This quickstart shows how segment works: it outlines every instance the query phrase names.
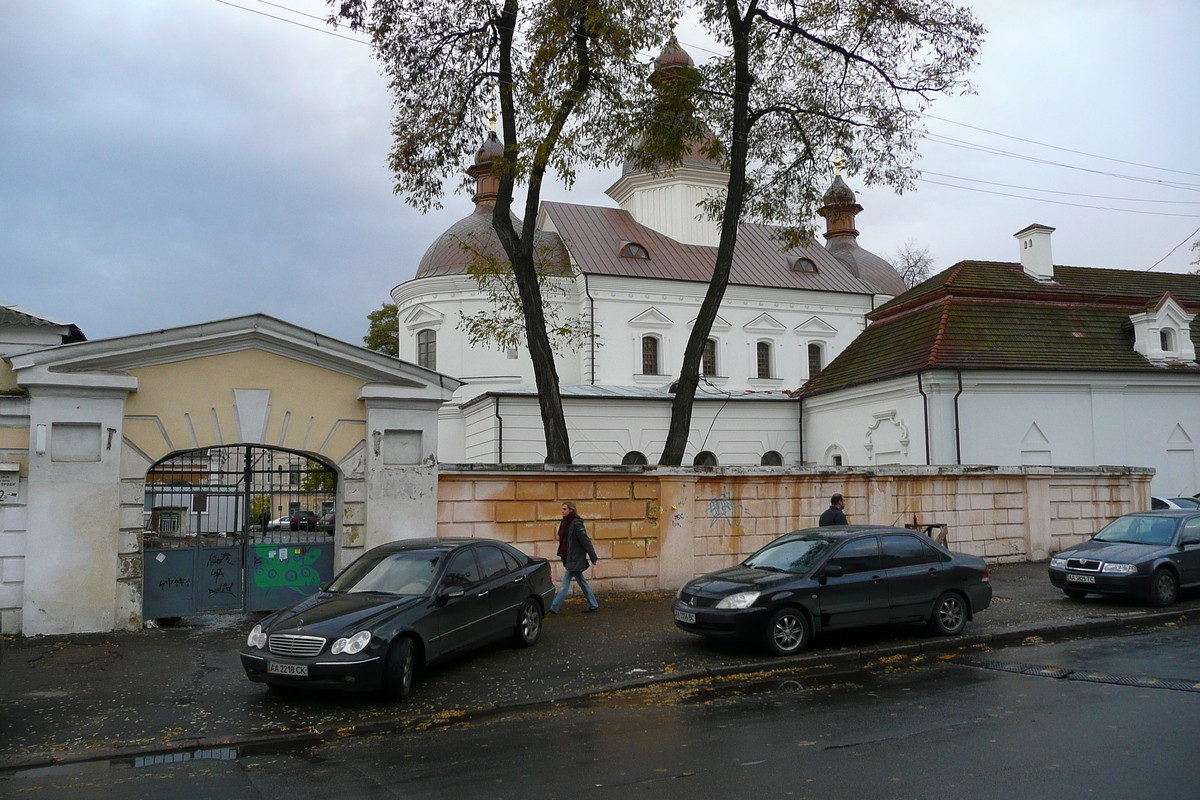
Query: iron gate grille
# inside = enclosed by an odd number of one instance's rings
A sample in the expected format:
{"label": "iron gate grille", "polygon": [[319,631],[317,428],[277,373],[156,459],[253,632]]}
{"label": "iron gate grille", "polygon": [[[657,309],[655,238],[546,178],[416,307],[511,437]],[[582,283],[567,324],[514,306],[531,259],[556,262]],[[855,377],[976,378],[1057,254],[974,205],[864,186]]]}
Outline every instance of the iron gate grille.
{"label": "iron gate grille", "polygon": [[146,475],[145,492],[143,615],[147,618],[172,617],[214,611],[265,611],[281,608],[311,593],[332,577],[337,477],[332,467],[305,455],[261,446],[231,446],[196,450],[178,454],[152,467]]}

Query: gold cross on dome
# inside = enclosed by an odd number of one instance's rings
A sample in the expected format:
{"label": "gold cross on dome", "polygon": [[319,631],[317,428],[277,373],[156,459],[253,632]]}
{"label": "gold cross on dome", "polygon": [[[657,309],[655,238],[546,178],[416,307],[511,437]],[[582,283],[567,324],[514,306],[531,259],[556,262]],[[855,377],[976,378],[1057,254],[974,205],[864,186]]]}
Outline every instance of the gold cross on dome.
{"label": "gold cross on dome", "polygon": [[488,116],[490,127],[490,131],[494,133],[496,130],[496,123],[497,117],[494,110],[490,110]]}
{"label": "gold cross on dome", "polygon": [[842,156],[840,149],[835,151],[833,162],[835,167],[835,175],[840,176],[844,162]]}

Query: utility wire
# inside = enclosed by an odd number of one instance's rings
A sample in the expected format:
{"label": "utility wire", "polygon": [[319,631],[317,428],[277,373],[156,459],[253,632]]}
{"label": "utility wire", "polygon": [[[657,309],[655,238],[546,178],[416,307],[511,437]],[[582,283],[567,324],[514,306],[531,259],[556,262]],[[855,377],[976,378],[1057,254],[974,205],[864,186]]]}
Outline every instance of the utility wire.
{"label": "utility wire", "polygon": [[1196,177],[1200,177],[1200,173],[1196,173],[1144,164],[1109,157],[1040,142],[963,123],[929,114],[924,114],[927,118],[1018,141],[1070,153],[1127,165]]}
{"label": "utility wire", "polygon": [[1103,200],[1113,200],[1131,202],[1165,204],[1200,205],[1200,201],[1160,200],[1107,196],[1103,196],[1086,193],[1078,193],[1007,184],[935,172],[922,169],[921,175],[932,175],[944,178],[1007,188],[1094,199]]}
{"label": "utility wire", "polygon": [[1199,214],[1181,214],[1166,212],[1108,207],[1069,202],[1028,196],[973,187],[959,186],[954,184],[922,178],[916,180],[926,183],[963,190],[1009,197],[1026,200],[1089,209],[1115,211],[1125,213],[1174,217],[1193,219],[1200,218]]}
{"label": "utility wire", "polygon": [[[235,4],[226,0],[215,0],[215,2],[234,8],[235,8],[307,29],[360,44],[370,46],[368,42],[331,31],[302,23],[255,9]],[[284,8],[281,5],[276,7]]]}

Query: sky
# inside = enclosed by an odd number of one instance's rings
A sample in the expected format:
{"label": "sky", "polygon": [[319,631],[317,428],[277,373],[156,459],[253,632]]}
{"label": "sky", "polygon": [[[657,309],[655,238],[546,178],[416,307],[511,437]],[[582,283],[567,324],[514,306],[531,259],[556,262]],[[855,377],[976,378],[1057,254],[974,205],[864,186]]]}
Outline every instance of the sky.
{"label": "sky", "polygon": [[[394,195],[386,162],[392,121],[387,86],[368,47],[329,30],[322,0],[41,0],[35,3],[0,0],[0,300],[79,325],[91,340],[262,312],[358,345],[367,328],[366,314],[390,298],[391,287],[411,278],[427,245],[471,209],[469,196],[449,194],[441,211],[423,215]],[[1052,247],[1056,264],[1183,273],[1198,254],[1187,247],[1200,233],[1200,5],[1195,0],[990,0],[968,4],[989,30],[973,80],[978,93],[933,103],[920,150],[918,190],[901,196],[845,177],[865,209],[857,218],[861,246],[886,257],[908,241],[929,249],[937,272],[963,259],[1018,260],[1015,232],[1034,222],[1056,227]],[[602,192],[620,175],[615,169],[582,175],[569,192],[553,184],[543,198],[615,206]],[[697,61],[709,56],[704,34],[685,19],[679,37]]]}

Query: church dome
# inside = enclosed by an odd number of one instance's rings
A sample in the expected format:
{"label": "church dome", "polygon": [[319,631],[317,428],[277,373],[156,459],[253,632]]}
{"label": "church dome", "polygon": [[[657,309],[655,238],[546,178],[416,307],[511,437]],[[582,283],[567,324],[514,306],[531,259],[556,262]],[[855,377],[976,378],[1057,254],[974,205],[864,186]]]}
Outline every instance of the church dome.
{"label": "church dome", "polygon": [[495,159],[503,155],[504,150],[503,146],[499,141],[495,131],[490,131],[486,139],[477,152],[475,159],[475,165],[489,164]]}
{"label": "church dome", "polygon": [[[473,213],[455,223],[437,238],[426,251],[418,266],[415,279],[444,275],[466,274],[470,266],[481,258],[505,263],[509,259],[492,226],[493,204],[477,204]],[[557,269],[567,270],[570,262],[562,242],[557,235],[547,232],[537,232],[535,248],[539,258],[545,257]],[[521,222],[514,214],[512,218],[515,227],[520,230]]]}
{"label": "church dome", "polygon": [[851,205],[856,203],[856,197],[854,193],[844,181],[840,175],[836,175],[828,190],[823,194],[822,203],[827,206],[840,205]]}
{"label": "church dome", "polygon": [[676,67],[694,67],[694,61],[688,52],[682,47],[673,33],[655,61],[655,71]]}

